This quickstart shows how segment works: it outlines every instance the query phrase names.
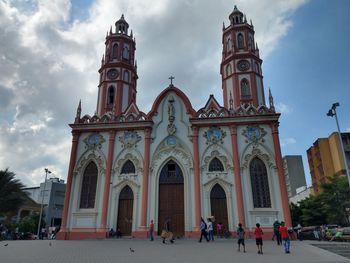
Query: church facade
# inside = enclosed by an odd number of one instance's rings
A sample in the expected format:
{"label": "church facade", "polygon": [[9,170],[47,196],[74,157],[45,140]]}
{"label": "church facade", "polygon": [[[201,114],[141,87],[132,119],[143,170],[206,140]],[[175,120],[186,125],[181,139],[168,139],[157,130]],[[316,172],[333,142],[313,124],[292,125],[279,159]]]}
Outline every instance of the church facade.
{"label": "church facade", "polygon": [[172,83],[158,95],[149,113],[141,112],[136,102],[138,74],[135,59],[136,43],[123,16],[115,23],[116,27],[107,34],[105,53],[101,62],[96,114],[82,116],[80,102],[74,123],[70,125],[73,135],[62,224],[57,239],[105,238],[110,228],[119,229],[122,234],[127,236],[146,237],[150,221],[154,219],[155,231],[159,233],[164,227],[165,222],[169,220],[171,231],[178,236],[198,236],[201,217],[215,217],[215,221],[223,224],[225,230],[233,232],[240,222],[248,231],[254,229],[256,223],[260,223],[269,238],[272,234],[272,225],[276,218],[284,221],[291,227],[291,222],[280,147],[278,128],[280,114],[275,111],[272,95],[269,91],[268,106],[265,99],[259,50],[254,40],[254,27],[236,7],[229,17],[230,23],[228,27],[223,26],[221,74],[222,80],[223,106],[211,95],[202,109],[195,110],[187,96]]}

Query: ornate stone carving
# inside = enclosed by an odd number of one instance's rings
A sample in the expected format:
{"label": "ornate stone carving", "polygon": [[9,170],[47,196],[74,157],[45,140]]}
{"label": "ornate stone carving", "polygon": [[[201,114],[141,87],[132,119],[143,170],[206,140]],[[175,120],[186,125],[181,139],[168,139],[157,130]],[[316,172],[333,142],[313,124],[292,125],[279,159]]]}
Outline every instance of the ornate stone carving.
{"label": "ornate stone carving", "polygon": [[221,128],[219,127],[211,127],[208,131],[204,132],[203,136],[207,139],[206,144],[216,144],[220,143],[223,144],[223,139],[226,135],[226,132],[221,130]]}
{"label": "ornate stone carving", "polygon": [[175,134],[176,130],[176,126],[174,125],[175,115],[175,109],[174,104],[175,100],[174,100],[173,96],[170,96],[168,102],[168,117],[169,123],[167,127],[168,134],[171,135]]}
{"label": "ornate stone carving", "polygon": [[[223,173],[227,174],[230,170],[230,172],[233,171],[233,167],[230,164],[226,156],[224,155],[220,155],[220,152],[216,150],[215,150],[210,153],[210,156],[205,157],[204,159],[204,163],[201,167],[201,171],[203,172],[210,173],[211,175],[214,173],[219,174],[217,173],[223,174]],[[209,164],[212,159],[216,157],[223,163],[224,169],[224,171],[222,172],[209,172]]]}
{"label": "ornate stone carving", "polygon": [[257,144],[260,140],[260,142],[264,142],[265,141],[263,138],[267,133],[264,129],[256,125],[257,126],[247,126],[247,128],[243,130],[242,135],[246,137],[246,143],[253,142],[251,143]]}
{"label": "ornate stone carving", "polygon": [[152,175],[152,171],[155,171],[157,166],[161,164],[164,160],[166,157],[171,156],[178,160],[181,160],[181,165],[182,163],[185,167],[192,168],[193,164],[191,155],[186,148],[177,137],[173,136],[168,136],[159,146],[152,160],[152,162],[150,168],[150,169]]}
{"label": "ornate stone carving", "polygon": [[126,131],[123,136],[119,137],[119,141],[122,143],[122,147],[125,148],[129,148],[136,147],[137,141],[138,143],[141,139],[141,135],[140,137],[136,131]]}
{"label": "ornate stone carving", "polygon": [[95,148],[101,149],[102,145],[105,141],[105,140],[101,134],[97,133],[93,133],[88,136],[88,137],[83,140],[85,144],[85,148],[88,149],[97,149]]}
{"label": "ornate stone carving", "polygon": [[100,175],[101,174],[105,174],[105,163],[103,159],[100,155],[96,155],[96,153],[97,152],[93,151],[80,160],[76,169],[76,172],[81,173],[86,164],[91,161],[95,161],[95,162],[98,167]]}
{"label": "ornate stone carving", "polygon": [[248,168],[250,160],[251,160],[256,156],[260,158],[267,163],[270,168],[277,169],[277,168],[273,162],[268,154],[264,153],[258,148],[253,148],[252,153],[248,154],[246,154],[244,158],[243,167]]}

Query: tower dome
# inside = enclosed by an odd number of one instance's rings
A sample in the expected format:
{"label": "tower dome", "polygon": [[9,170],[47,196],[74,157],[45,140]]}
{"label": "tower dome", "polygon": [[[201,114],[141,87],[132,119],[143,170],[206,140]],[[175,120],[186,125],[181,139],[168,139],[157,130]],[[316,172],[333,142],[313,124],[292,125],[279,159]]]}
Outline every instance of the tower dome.
{"label": "tower dome", "polygon": [[122,14],[121,18],[117,21],[116,22],[115,24],[116,28],[116,33],[125,34],[127,35],[128,33],[129,24],[126,21],[123,14]]}
{"label": "tower dome", "polygon": [[239,10],[238,9],[236,5],[234,5],[234,9],[232,13],[230,14],[229,19],[232,25],[233,24],[240,24],[244,23],[244,14]]}

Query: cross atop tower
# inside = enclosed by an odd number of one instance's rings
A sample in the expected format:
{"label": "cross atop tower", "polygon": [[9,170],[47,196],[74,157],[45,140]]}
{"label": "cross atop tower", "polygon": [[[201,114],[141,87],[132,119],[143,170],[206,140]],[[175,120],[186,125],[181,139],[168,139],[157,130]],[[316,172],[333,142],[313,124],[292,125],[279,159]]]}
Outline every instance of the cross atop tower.
{"label": "cross atop tower", "polygon": [[171,84],[170,82],[171,87],[173,84],[173,80],[176,78],[172,76],[169,77]]}

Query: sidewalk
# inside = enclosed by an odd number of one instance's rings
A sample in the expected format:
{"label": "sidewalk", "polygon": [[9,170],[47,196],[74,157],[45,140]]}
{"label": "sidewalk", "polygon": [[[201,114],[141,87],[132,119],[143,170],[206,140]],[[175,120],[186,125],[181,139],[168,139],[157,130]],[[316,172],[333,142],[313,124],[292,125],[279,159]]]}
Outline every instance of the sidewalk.
{"label": "sidewalk", "polygon": [[[184,239],[176,240],[174,244],[162,244],[160,239],[156,239],[152,242],[146,239],[112,239],[110,240],[59,241],[54,240],[12,241],[4,241],[0,242],[0,261],[4,263],[57,263],[62,262],[73,263],[107,263],[111,262],[116,263],[149,263],[165,262],[170,263],[198,263],[209,262],[213,263],[226,262],[252,263],[257,262],[268,263],[272,262],[287,263],[291,262],[320,263],[325,263],[350,262],[350,260],[314,246],[310,245],[311,241],[293,241],[291,244],[291,254],[285,254],[282,247],[271,241],[264,241],[264,255],[258,255],[256,250],[255,241],[252,239],[246,240],[247,253],[237,252],[237,239],[220,239],[211,243],[203,242],[199,244],[197,240],[191,239]],[[130,252],[131,247],[135,252]]]}

